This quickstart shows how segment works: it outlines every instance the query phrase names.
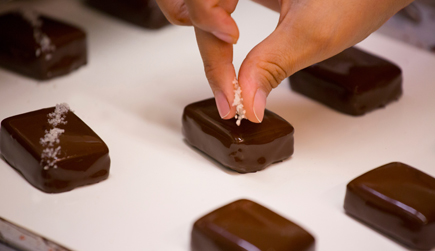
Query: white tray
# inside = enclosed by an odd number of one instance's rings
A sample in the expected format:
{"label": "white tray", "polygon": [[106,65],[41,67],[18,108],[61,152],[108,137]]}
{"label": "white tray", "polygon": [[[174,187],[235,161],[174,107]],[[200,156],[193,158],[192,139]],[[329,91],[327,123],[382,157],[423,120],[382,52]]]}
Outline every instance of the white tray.
{"label": "white tray", "polygon": [[[89,61],[88,65],[67,76],[40,83],[0,68],[0,120],[10,116],[66,102],[109,146],[112,163],[109,180],[61,194],[46,194],[34,188],[6,163],[0,160],[0,216],[75,250],[161,250],[176,251],[189,250],[190,230],[194,221],[215,208],[240,198],[248,198],[260,203],[301,225],[316,237],[318,251],[364,251],[407,250],[398,244],[346,215],[342,208],[346,183],[369,170],[392,161],[402,161],[435,177],[435,56],[375,33],[358,46],[395,62],[403,69],[404,83],[404,94],[399,101],[361,117],[353,117],[341,114],[291,91],[287,79],[269,97],[267,107],[289,121],[295,128],[295,153],[291,158],[257,173],[243,175],[227,171],[186,144],[181,133],[181,118],[183,109],[187,104],[211,97],[212,93],[207,83],[192,29],[188,27],[167,27],[158,31],[148,31],[111,18],[86,7],[80,1],[64,0],[42,0],[25,2],[43,12],[81,26],[88,31]],[[235,47],[234,61],[237,69],[249,50],[273,30],[279,15],[249,1],[240,1],[238,9],[234,15],[241,31],[240,41]]]}

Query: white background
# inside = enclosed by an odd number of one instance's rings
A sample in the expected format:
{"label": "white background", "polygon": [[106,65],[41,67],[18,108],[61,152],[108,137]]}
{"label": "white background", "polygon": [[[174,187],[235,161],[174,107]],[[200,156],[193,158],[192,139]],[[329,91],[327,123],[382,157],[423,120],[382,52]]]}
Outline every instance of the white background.
{"label": "white background", "polygon": [[[40,83],[0,68],[0,120],[10,116],[66,102],[108,145],[112,162],[109,180],[61,194],[46,194],[34,188],[6,163],[0,160],[0,216],[76,250],[165,250],[176,251],[189,250],[190,230],[194,221],[215,208],[241,198],[251,199],[277,212],[302,226],[315,236],[318,251],[364,251],[407,250],[386,237],[347,216],[342,209],[346,183],[368,170],[393,161],[402,161],[435,177],[435,56],[375,33],[361,43],[360,47],[397,63],[403,70],[404,95],[399,101],[361,117],[353,117],[341,114],[291,91],[287,79],[268,98],[267,108],[282,116],[295,127],[295,153],[291,158],[257,173],[242,175],[228,171],[186,144],[181,133],[181,118],[183,109],[187,104],[211,97],[212,93],[207,83],[192,29],[188,27],[167,27],[158,31],[149,31],[121,22],[90,9],[77,1],[65,0],[29,1],[38,10],[83,27],[88,33],[89,64],[69,75]],[[279,15],[249,1],[240,1],[238,9],[234,14],[241,33],[239,42],[235,47],[234,61],[237,69],[250,49],[268,35],[276,25]]]}

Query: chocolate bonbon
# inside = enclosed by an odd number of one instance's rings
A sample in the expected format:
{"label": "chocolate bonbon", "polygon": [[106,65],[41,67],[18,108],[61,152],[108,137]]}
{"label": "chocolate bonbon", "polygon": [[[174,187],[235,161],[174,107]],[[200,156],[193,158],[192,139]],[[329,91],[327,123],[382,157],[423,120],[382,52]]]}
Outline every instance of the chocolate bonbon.
{"label": "chocolate bonbon", "polygon": [[315,240],[313,236],[305,230],[296,224],[268,209],[250,200],[242,199],[231,203],[220,208],[202,217],[195,222],[191,234],[191,251],[203,251],[207,250],[220,251],[240,251],[245,250],[268,251],[272,250],[277,251],[315,251]]}
{"label": "chocolate bonbon", "polygon": [[5,13],[0,16],[0,66],[23,75],[40,80],[44,80],[59,76],[64,75],[86,64],[87,58],[86,33],[79,28],[37,13],[31,10],[22,10]]}
{"label": "chocolate bonbon", "polygon": [[155,0],[86,0],[86,3],[90,6],[96,9],[104,12],[110,15],[121,19],[128,22],[145,28],[152,29],[158,29],[165,26],[169,24],[169,23],[157,4]]}
{"label": "chocolate bonbon", "polygon": [[356,218],[410,248],[415,249],[427,250],[435,247],[435,178],[432,177],[408,165],[398,162],[393,162],[374,169],[360,176],[353,180],[348,184],[345,198],[344,207],[346,213]]}
{"label": "chocolate bonbon", "polygon": [[183,134],[187,142],[205,153],[223,165],[231,169],[241,173],[254,172],[264,169],[271,164],[285,159],[289,157],[293,154],[293,140],[294,129],[289,123],[277,115],[270,111],[266,110],[262,124],[253,123],[246,120],[242,122],[240,126],[236,125],[235,119],[225,120],[220,118],[214,99],[213,98],[191,104],[185,107],[182,120],[183,128]]}
{"label": "chocolate bonbon", "polygon": [[358,116],[378,108],[386,106],[389,103],[400,98],[402,91],[402,78],[401,69],[396,65],[388,61],[353,47],[352,47],[335,56],[306,68],[290,76],[290,85],[293,90],[343,113]]}
{"label": "chocolate bonbon", "polygon": [[96,183],[107,178],[109,174],[110,162],[108,147],[85,123],[64,105],[58,105],[55,107],[47,108],[7,118],[1,122],[0,139],[0,151],[7,162],[21,174],[31,184],[42,191],[49,193],[58,193],[68,191],[80,186]]}

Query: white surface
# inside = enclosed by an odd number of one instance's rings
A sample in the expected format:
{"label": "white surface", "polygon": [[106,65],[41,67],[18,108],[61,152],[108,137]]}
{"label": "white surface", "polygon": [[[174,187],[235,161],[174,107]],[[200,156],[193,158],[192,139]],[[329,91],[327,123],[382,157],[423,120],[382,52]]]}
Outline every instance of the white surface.
{"label": "white surface", "polygon": [[[291,158],[257,173],[241,175],[227,171],[185,144],[181,132],[181,118],[183,109],[187,104],[210,97],[212,93],[208,87],[192,29],[184,27],[168,27],[159,31],[147,31],[110,18],[85,7],[77,1],[59,0],[46,0],[31,3],[39,10],[79,25],[88,30],[89,64],[70,75],[41,83],[0,69],[0,120],[10,116],[66,102],[109,146],[112,163],[109,180],[61,194],[46,194],[34,188],[15,171],[4,162],[0,160],[0,216],[27,228],[75,250],[189,250],[190,229],[194,221],[215,208],[240,198],[248,198],[260,203],[303,226],[316,237],[318,251],[366,251],[407,250],[391,240],[345,215],[342,208],[346,183],[368,170],[392,161],[402,161],[435,177],[435,56],[375,33],[362,43],[360,47],[389,59],[402,67],[404,79],[404,94],[400,101],[361,117],[352,117],[338,113],[291,91],[286,80],[269,97],[267,107],[289,121],[295,128],[295,153]],[[274,29],[279,15],[247,1],[240,1],[238,9],[234,15],[241,29],[241,38],[235,49],[235,64],[237,69],[248,51]]]}

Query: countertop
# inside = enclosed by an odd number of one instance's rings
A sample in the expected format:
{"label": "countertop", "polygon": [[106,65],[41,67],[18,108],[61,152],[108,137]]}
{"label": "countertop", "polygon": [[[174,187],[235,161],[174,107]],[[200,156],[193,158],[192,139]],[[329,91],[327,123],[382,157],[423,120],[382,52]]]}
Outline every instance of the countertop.
{"label": "countertop", "polygon": [[[189,250],[190,231],[194,221],[214,209],[240,198],[251,199],[275,211],[303,227],[315,236],[318,251],[394,251],[407,249],[343,213],[343,204],[346,184],[354,178],[374,168],[393,161],[403,162],[435,177],[435,55],[376,33],[356,46],[394,62],[402,68],[404,93],[399,101],[360,117],[344,115],[291,91],[287,79],[268,97],[267,108],[290,122],[295,127],[295,152],[292,157],[257,173],[239,174],[227,170],[212,160],[186,144],[181,133],[181,118],[184,107],[190,103],[211,97],[212,93],[207,83],[192,28],[171,26],[155,31],[142,29],[97,12],[78,1],[66,0],[42,0],[24,2],[44,13],[83,27],[88,33],[89,61],[87,65],[66,76],[40,82],[0,69],[0,120],[10,116],[55,105],[64,102],[104,140],[110,149],[111,167],[109,178],[100,183],[60,194],[46,194],[34,188],[4,161],[0,159],[0,216],[75,250],[160,250],[181,251]],[[275,28],[279,15],[249,1],[241,1],[234,15],[239,26],[241,37],[235,48],[234,61],[237,69],[250,49],[267,36]]]}

